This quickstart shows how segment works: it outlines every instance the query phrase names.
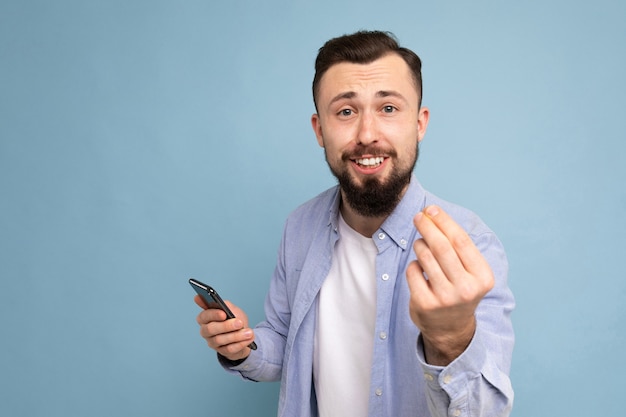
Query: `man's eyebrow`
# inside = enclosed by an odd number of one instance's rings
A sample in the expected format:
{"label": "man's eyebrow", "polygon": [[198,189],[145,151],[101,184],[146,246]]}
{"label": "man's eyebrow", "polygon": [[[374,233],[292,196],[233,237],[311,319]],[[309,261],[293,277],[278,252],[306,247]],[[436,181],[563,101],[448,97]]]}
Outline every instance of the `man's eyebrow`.
{"label": "man's eyebrow", "polygon": [[403,95],[396,91],[392,90],[389,91],[385,90],[381,90],[376,93],[376,96],[381,98],[390,97],[395,97],[400,99],[406,102],[407,101],[405,97]]}
{"label": "man's eyebrow", "polygon": [[332,98],[329,104],[330,105],[331,105],[337,101],[339,101],[343,99],[349,99],[353,98],[357,95],[356,92],[352,91],[348,91],[339,94]]}

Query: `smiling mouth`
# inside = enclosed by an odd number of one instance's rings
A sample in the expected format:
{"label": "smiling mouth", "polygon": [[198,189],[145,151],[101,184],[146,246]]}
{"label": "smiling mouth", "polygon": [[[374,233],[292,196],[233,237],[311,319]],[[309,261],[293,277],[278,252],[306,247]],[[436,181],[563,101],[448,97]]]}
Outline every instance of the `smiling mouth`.
{"label": "smiling mouth", "polygon": [[354,159],[354,163],[355,161],[357,165],[367,168],[375,168],[381,165],[385,158],[383,157],[372,157],[368,158],[360,158]]}

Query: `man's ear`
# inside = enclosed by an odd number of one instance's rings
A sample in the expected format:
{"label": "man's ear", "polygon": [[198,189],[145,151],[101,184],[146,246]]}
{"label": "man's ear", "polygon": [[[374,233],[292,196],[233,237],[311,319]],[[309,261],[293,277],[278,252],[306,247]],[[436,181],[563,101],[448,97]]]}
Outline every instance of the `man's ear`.
{"label": "man's ear", "polygon": [[426,107],[421,107],[419,110],[417,128],[418,138],[418,142],[422,142],[421,141],[425,135],[427,129],[429,118],[429,109]]}
{"label": "man's ear", "polygon": [[318,114],[313,114],[311,117],[311,124],[317,139],[318,143],[320,147],[324,148],[324,144],[322,130],[321,122]]}

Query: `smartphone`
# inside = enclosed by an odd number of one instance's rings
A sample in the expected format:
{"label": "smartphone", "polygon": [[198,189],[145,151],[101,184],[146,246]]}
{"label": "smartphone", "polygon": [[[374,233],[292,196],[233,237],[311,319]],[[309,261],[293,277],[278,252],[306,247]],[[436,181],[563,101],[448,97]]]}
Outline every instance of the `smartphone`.
{"label": "smartphone", "polygon": [[[192,288],[197,292],[207,305],[210,308],[215,308],[220,309],[226,313],[228,319],[236,318],[235,316],[217,292],[211,287],[201,282],[192,278],[188,280]],[[257,344],[253,341],[248,347],[253,350],[257,349]]]}

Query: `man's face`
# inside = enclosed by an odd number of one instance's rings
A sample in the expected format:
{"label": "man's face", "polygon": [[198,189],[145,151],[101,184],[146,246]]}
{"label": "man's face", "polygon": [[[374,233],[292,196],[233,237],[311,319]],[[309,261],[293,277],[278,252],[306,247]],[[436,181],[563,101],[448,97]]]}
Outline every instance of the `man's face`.
{"label": "man's face", "polygon": [[312,125],[320,145],[325,148],[326,159],[332,172],[338,179],[344,197],[350,206],[364,216],[379,216],[388,215],[398,203],[408,184],[417,159],[418,145],[425,133],[428,121],[428,108],[418,108],[419,97],[409,67],[398,54],[389,54],[369,64],[339,63],[329,68],[320,81],[318,96],[318,113],[312,116]]}

